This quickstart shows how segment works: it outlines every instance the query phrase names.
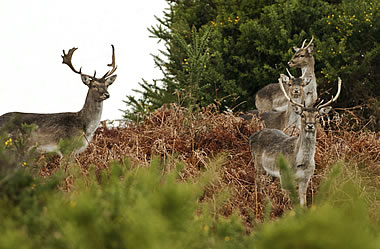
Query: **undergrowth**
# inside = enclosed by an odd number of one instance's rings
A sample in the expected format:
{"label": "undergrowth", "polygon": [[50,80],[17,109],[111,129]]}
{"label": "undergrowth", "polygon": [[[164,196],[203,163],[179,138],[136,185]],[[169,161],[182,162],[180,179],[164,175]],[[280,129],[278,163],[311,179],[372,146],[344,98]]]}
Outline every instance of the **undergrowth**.
{"label": "undergrowth", "polygon": [[[115,127],[104,126],[96,132],[93,142],[83,154],[70,160],[31,160],[24,164],[27,158],[20,156],[13,146],[19,141],[10,141],[8,137],[0,136],[0,232],[0,248],[332,248],[380,248],[379,181],[379,134],[367,131],[333,130],[318,130],[316,158],[316,170],[309,187],[307,208],[301,208],[289,199],[289,195],[281,191],[278,181],[264,175],[255,183],[255,171],[247,142],[248,136],[263,127],[256,119],[248,123],[230,113],[218,113],[209,108],[195,114],[175,106],[161,108],[141,123]],[[295,186],[289,181],[288,189],[294,192]]]}
{"label": "undergrowth", "polygon": [[[271,200],[272,205],[271,218],[279,217],[291,207],[291,201],[281,190],[278,180],[263,175],[256,183],[256,172],[252,161],[250,149],[247,141],[249,136],[263,128],[263,124],[256,119],[246,121],[236,116],[231,112],[220,113],[217,107],[212,105],[195,113],[176,105],[164,106],[153,113],[140,123],[125,123],[124,126],[110,127],[105,124],[96,132],[93,141],[84,153],[77,158],[82,171],[85,175],[89,165],[95,165],[98,172],[107,168],[111,160],[123,161],[125,155],[138,165],[148,165],[153,156],[158,156],[163,160],[168,162],[168,168],[172,168],[178,161],[186,164],[180,179],[190,179],[197,176],[212,158],[221,153],[225,155],[227,159],[223,166],[220,179],[206,190],[204,198],[210,198],[221,189],[228,186],[233,193],[229,201],[219,208],[218,212],[227,216],[237,212],[243,217],[246,225],[251,228],[264,220],[264,211],[267,199]],[[371,178],[374,185],[380,187],[380,133],[363,130],[351,130],[352,123],[357,121],[351,119],[338,121],[333,130],[318,128],[315,159],[316,163],[316,170],[310,182],[307,195],[309,205],[315,203],[315,196],[319,189],[320,182],[325,178],[332,165],[338,161],[342,161],[355,171],[359,170]]]}

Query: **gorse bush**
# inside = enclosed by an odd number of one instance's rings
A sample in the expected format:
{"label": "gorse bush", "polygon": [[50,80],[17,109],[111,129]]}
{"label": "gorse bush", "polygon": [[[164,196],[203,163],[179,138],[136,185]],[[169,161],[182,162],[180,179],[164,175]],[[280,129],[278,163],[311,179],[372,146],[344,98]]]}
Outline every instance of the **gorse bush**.
{"label": "gorse bush", "polygon": [[[66,173],[62,172],[47,179],[41,179],[25,171],[12,180],[6,189],[2,188],[0,192],[0,218],[2,222],[0,229],[0,248],[174,248],[325,248],[377,248],[380,244],[379,225],[371,219],[368,199],[363,198],[363,183],[358,179],[345,179],[343,185],[342,165],[336,166],[323,186],[321,197],[317,203],[308,209],[297,207],[285,213],[282,218],[257,225],[252,233],[248,235],[239,215],[233,215],[227,218],[214,213],[215,203],[208,201],[199,202],[207,188],[218,176],[218,166],[223,162],[217,159],[199,178],[188,181],[179,181],[178,177],[183,167],[179,167],[168,173],[163,173],[166,167],[160,159],[154,159],[148,167],[135,167],[126,159],[124,164],[115,162],[110,165],[108,173],[104,171],[99,180],[92,169],[85,177],[74,169],[77,165],[70,165]],[[68,174],[75,179],[70,191],[66,193],[59,190],[64,174]],[[214,196],[214,199],[224,200],[226,198]],[[17,188],[20,193],[14,193]],[[19,198],[10,198],[18,195]]]}
{"label": "gorse bush", "polygon": [[[165,43],[165,49],[153,57],[156,65],[163,72],[163,78],[154,80],[152,84],[145,80],[140,91],[142,97],[134,102],[126,102],[131,113],[138,113],[142,111],[135,103],[144,103],[150,106],[148,113],[159,107],[164,103],[178,103],[187,107],[189,103],[176,101],[176,93],[179,88],[181,94],[188,96],[197,87],[203,89],[201,93],[193,96],[197,98],[197,104],[204,106],[218,101],[222,107],[244,111],[255,108],[254,97],[256,92],[267,84],[277,82],[278,76],[285,72],[288,62],[294,53],[292,46],[300,47],[304,39],[310,40],[314,35],[314,56],[316,61],[315,68],[319,95],[325,98],[327,92],[334,88],[338,76],[342,78],[343,83],[341,96],[335,105],[343,108],[361,105],[362,109],[357,109],[357,114],[366,120],[372,120],[368,128],[379,130],[379,112],[378,108],[380,92],[377,84],[380,78],[377,72],[379,67],[380,15],[378,11],[380,4],[380,0],[347,0],[337,1],[321,0],[305,1],[301,0],[283,1],[267,1],[257,0],[245,1],[223,0],[211,0],[177,1],[167,0],[169,8],[165,10],[162,18],[158,18],[158,25],[152,26],[150,30],[153,38]],[[189,67],[187,63],[189,49],[196,44],[193,26],[201,34],[206,30],[210,30],[208,43],[204,43],[207,61],[206,67]],[[202,77],[195,81],[189,81],[187,76],[196,74],[202,70]],[[183,46],[183,42],[179,42],[174,37],[182,37],[187,46]],[[293,75],[300,75],[294,68]],[[157,98],[161,104],[157,107]],[[127,114],[124,118],[130,118]]]}
{"label": "gorse bush", "polygon": [[[13,183],[9,185],[6,192],[0,191],[0,217],[3,225],[0,229],[0,242],[1,248],[157,248],[247,248],[249,239],[246,235],[244,227],[238,217],[215,219],[211,214],[207,203],[199,205],[198,201],[202,195],[205,187],[212,182],[218,169],[210,167],[196,182],[178,182],[179,171],[175,170],[167,174],[163,174],[163,166],[160,160],[154,159],[149,167],[132,167],[127,159],[124,164],[112,163],[109,173],[104,172],[98,180],[93,170],[87,177],[74,172],[77,165],[69,165],[67,174],[75,178],[69,194],[58,190],[57,176],[44,180],[39,180],[26,172],[13,179]],[[8,195],[14,196],[16,188],[20,190],[21,194],[17,201],[11,200]],[[22,187],[17,182],[23,182]]]}

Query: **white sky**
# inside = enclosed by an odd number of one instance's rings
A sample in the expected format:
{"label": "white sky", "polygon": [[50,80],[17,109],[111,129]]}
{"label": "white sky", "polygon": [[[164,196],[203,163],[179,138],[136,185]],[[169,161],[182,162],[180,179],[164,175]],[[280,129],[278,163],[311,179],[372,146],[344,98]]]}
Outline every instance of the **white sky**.
{"label": "white sky", "polygon": [[79,47],[73,57],[73,63],[76,68],[82,67],[84,73],[92,75],[95,69],[99,77],[110,69],[106,65],[111,62],[111,43],[115,46],[116,63],[118,67],[116,72],[118,76],[114,84],[109,87],[110,98],[104,102],[102,119],[121,119],[122,113],[118,109],[126,109],[126,105],[121,101],[126,99],[126,95],[134,94],[131,89],[139,88],[138,83],[143,78],[149,81],[161,77],[161,72],[155,67],[151,54],[158,54],[158,49],[163,47],[162,42],[158,44],[158,39],[149,38],[148,26],[158,24],[153,15],[162,17],[167,4],[165,0],[112,0],[108,1],[92,0],[68,0],[64,1],[42,0],[2,0],[0,4],[0,55],[0,71],[2,75],[0,81],[0,115],[13,111],[41,113],[70,112],[79,111],[83,106],[88,88],[82,82],[79,75],[74,73],[67,65],[62,64],[62,50],[68,51],[71,47]]}

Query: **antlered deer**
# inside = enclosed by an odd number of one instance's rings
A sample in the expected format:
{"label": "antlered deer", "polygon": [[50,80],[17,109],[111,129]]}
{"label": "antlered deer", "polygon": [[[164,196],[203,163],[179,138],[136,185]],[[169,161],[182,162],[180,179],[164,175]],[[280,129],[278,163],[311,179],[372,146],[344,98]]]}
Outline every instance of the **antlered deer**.
{"label": "antlered deer", "polygon": [[63,50],[63,63],[69,66],[75,73],[80,74],[82,82],[89,88],[83,108],[78,112],[71,112],[44,114],[32,113],[10,112],[0,116],[0,128],[11,127],[8,131],[10,136],[15,135],[22,124],[34,124],[36,127],[30,135],[30,142],[29,147],[37,145],[37,151],[42,153],[47,152],[55,152],[62,157],[62,153],[59,150],[59,143],[61,139],[81,138],[83,145],[75,149],[74,153],[79,153],[85,150],[100,122],[103,106],[103,101],[109,98],[108,88],[115,80],[118,75],[112,75],[118,67],[115,64],[115,59],[114,46],[112,45],[112,63],[107,66],[113,67],[100,78],[96,78],[96,70],[93,76],[87,75],[75,69],[71,62],[73,54],[77,48],[70,49],[67,54]]}
{"label": "antlered deer", "polygon": [[313,51],[314,47],[312,43],[314,38],[313,36],[311,40],[306,47],[304,46],[306,41],[305,39],[301,47],[302,48],[293,47],[295,53],[291,59],[287,64],[291,67],[301,68],[302,74],[306,74],[305,76],[311,78],[311,83],[304,87],[305,95],[305,103],[306,107],[312,107],[316,102],[318,97],[317,95],[317,91],[316,78],[314,70],[315,62],[313,55]]}
{"label": "antlered deer", "polygon": [[[241,116],[243,119],[250,120],[254,114],[255,115],[264,122],[266,128],[271,128],[283,130],[288,128],[299,127],[300,125],[300,118],[295,109],[296,107],[291,102],[287,101],[287,109],[284,111],[267,111],[263,112],[256,110],[251,111]],[[305,74],[298,78],[295,77],[287,70],[289,77],[282,74],[280,76],[278,85],[282,85],[286,90],[287,94],[294,100],[292,101],[299,103],[299,104],[304,103],[305,98],[304,89],[310,82],[310,78],[305,77]]]}
{"label": "antlered deer", "polygon": [[292,171],[295,175],[295,179],[299,187],[299,194],[301,207],[306,204],[306,193],[308,184],[315,168],[315,163],[314,159],[316,142],[316,130],[317,120],[320,115],[327,114],[331,109],[330,104],[338,98],[341,88],[341,79],[338,77],[338,90],[336,95],[331,100],[324,104],[320,103],[315,107],[307,107],[303,104],[295,103],[286,93],[282,85],[280,86],[287,100],[299,108],[298,115],[301,115],[301,122],[300,133],[298,137],[293,137],[289,136],[277,129],[264,129],[250,136],[249,143],[257,174],[263,173],[263,169],[270,175],[281,178],[281,173],[277,163],[280,152],[288,161]]}
{"label": "antlered deer", "polygon": [[[314,66],[313,47],[312,43],[314,38],[313,37],[306,47],[305,45],[306,41],[305,39],[300,49],[295,47],[294,48],[295,52],[296,52],[292,58],[288,63],[290,67],[294,67],[301,68],[302,74],[311,79],[310,83],[304,88],[306,100],[306,106],[308,107],[312,106],[315,102],[317,98],[316,85],[316,81],[314,71]],[[255,99],[255,103],[257,110],[262,111],[286,111],[288,103],[277,83],[273,83],[267,85],[261,89],[256,93]]]}

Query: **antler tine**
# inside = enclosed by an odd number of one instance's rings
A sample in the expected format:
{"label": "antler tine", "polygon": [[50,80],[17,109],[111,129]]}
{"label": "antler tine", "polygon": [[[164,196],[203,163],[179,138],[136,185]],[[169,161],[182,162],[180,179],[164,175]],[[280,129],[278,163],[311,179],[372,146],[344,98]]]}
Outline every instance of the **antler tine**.
{"label": "antler tine", "polygon": [[83,75],[81,76],[85,75],[91,78],[95,78],[96,71],[93,77],[82,73],[82,66],[79,70],[76,70],[72,64],[72,59],[73,53],[79,48],[75,48],[75,47],[69,50],[67,54],[66,54],[64,49],[63,51],[63,56],[62,54],[63,62],[61,63],[68,65],[72,70],[73,71],[78,74]]}
{"label": "antler tine", "polygon": [[300,108],[304,108],[305,107],[301,104],[297,103],[290,98],[287,94],[284,88],[281,77],[279,80],[280,89],[282,90],[282,91],[286,99],[293,104],[302,107]]}
{"label": "antler tine", "polygon": [[301,49],[303,49],[307,39],[305,39],[302,44]]}
{"label": "antler tine", "polygon": [[63,51],[63,55],[61,56],[63,60],[62,63],[68,65],[72,70],[73,71],[76,73],[81,74],[81,69],[78,71],[76,70],[72,64],[72,59],[73,53],[79,48],[75,48],[75,47],[69,50],[67,54],[66,54],[64,49]]}
{"label": "antler tine", "polygon": [[303,79],[305,76],[307,72],[307,67],[301,77]]}
{"label": "antler tine", "polygon": [[295,78],[290,72],[287,67],[286,70],[288,74],[290,77],[290,78],[294,79]]}
{"label": "antler tine", "polygon": [[314,39],[314,37],[312,34],[312,38],[308,44],[305,48],[305,49],[309,47],[312,43]]}
{"label": "antler tine", "polygon": [[317,108],[319,109],[329,105],[333,102],[335,102],[339,96],[341,91],[341,84],[342,82],[340,77],[338,77],[338,87],[337,94],[329,101],[324,104],[322,104],[323,100],[320,104],[318,104]]}
{"label": "antler tine", "polygon": [[115,60],[114,45],[111,44],[112,50],[112,62],[113,63],[109,64],[106,65],[113,68],[107,72],[102,78],[105,78],[111,75],[116,71],[117,67],[115,64]]}

